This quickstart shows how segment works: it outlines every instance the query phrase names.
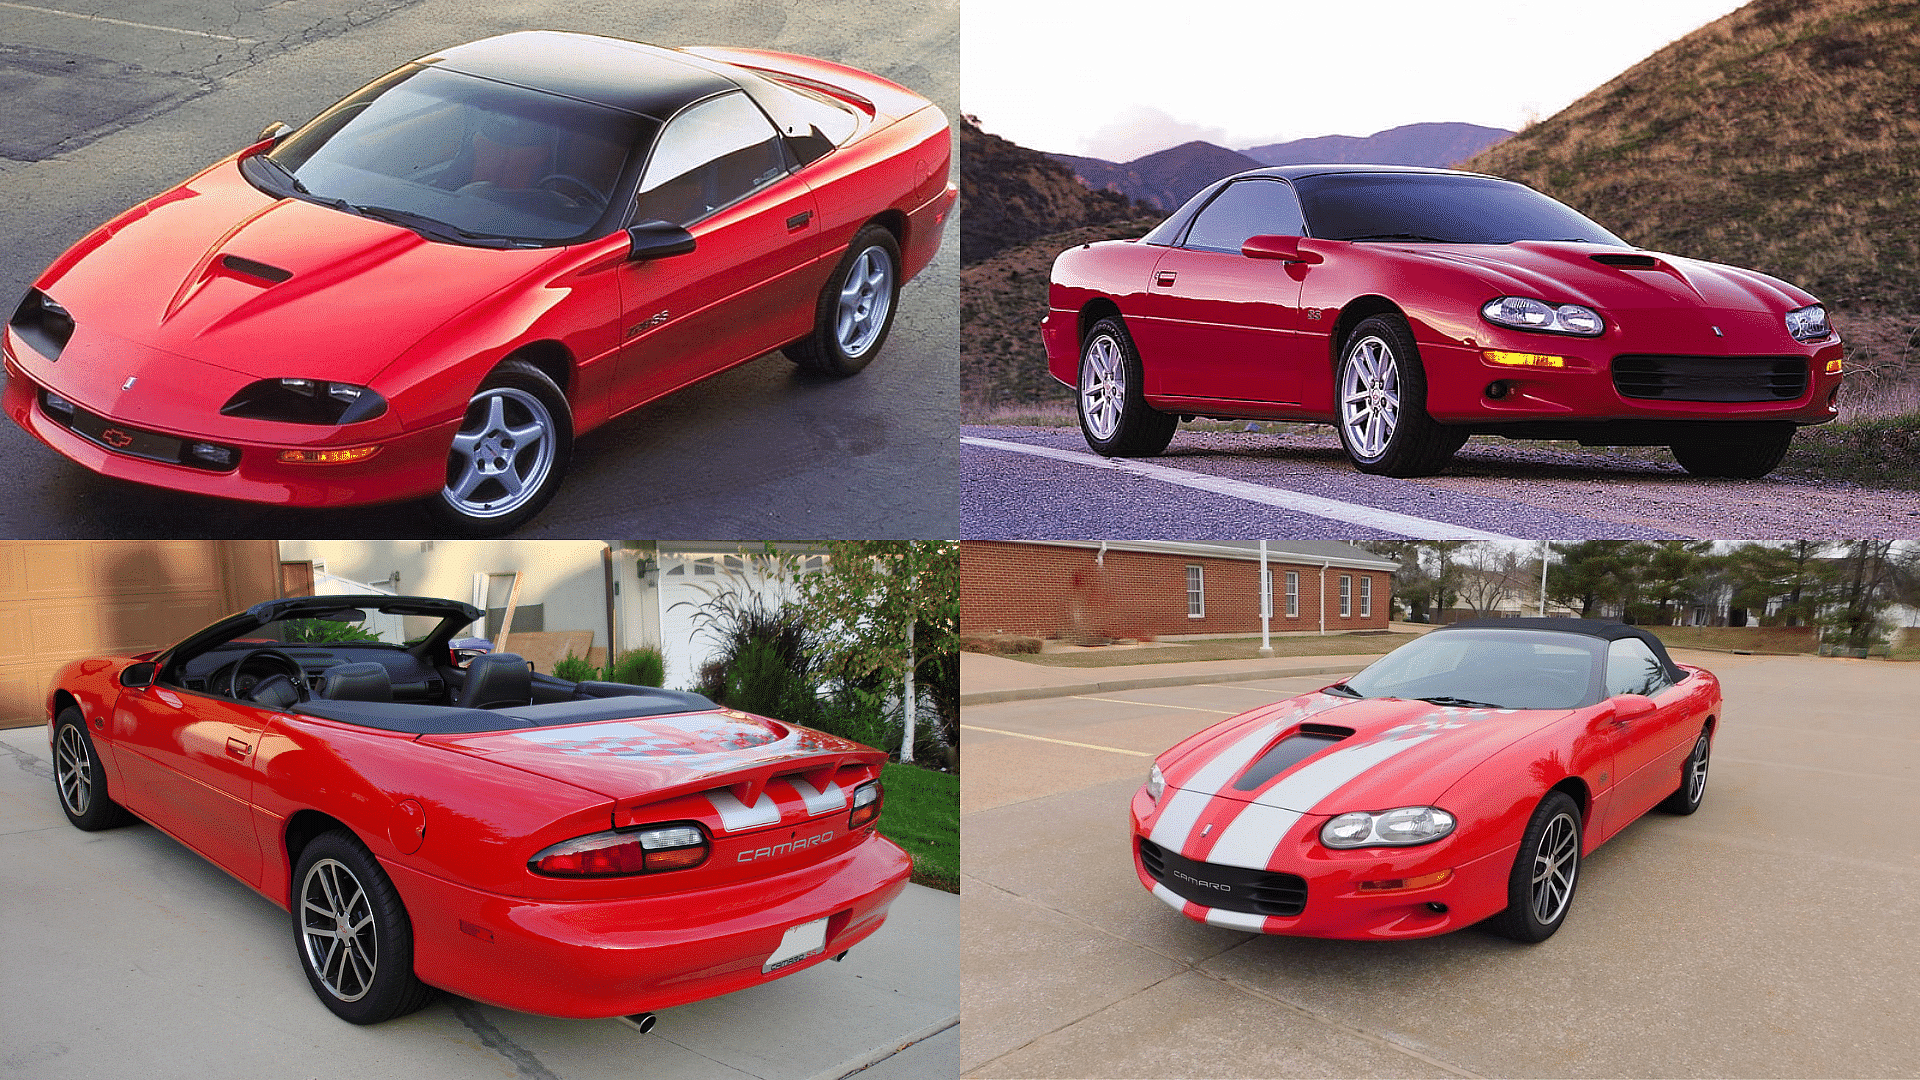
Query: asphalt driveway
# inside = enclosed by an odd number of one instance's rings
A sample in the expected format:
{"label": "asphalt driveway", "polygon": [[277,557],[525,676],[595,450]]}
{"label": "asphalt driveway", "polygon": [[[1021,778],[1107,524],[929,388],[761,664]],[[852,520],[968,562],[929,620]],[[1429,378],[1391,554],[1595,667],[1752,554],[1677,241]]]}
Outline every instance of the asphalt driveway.
{"label": "asphalt driveway", "polygon": [[970,706],[963,711],[969,781],[963,792],[963,1074],[984,1077],[1362,1076],[1912,1076],[1920,1050],[1920,838],[1912,827],[1920,800],[1920,664],[1676,653],[1719,674],[1727,701],[1704,807],[1689,819],[1650,814],[1589,857],[1570,919],[1548,943],[1522,947],[1477,929],[1421,941],[1374,943],[1264,937],[1207,927],[1179,917],[1140,888],[1131,869],[1125,808],[1155,755],[1189,733],[1240,711],[1334,681],[1336,675],[1108,690]]}
{"label": "asphalt driveway", "polygon": [[644,1036],[615,1020],[560,1020],[512,1012],[445,995],[420,1013],[364,1029],[339,1021],[314,999],[296,961],[286,913],[173,840],[143,823],[90,835],[71,828],[57,806],[44,727],[0,731],[0,996],[0,1077],[102,1080],[255,1080],[398,1077],[427,1080],[500,1076],[544,1080],[645,1076],[653,1080],[836,1080],[858,1071],[863,1080],[903,1080],[958,1075],[958,896],[910,885],[893,907],[887,925],[846,957],[749,990],[659,1012],[655,1031]]}

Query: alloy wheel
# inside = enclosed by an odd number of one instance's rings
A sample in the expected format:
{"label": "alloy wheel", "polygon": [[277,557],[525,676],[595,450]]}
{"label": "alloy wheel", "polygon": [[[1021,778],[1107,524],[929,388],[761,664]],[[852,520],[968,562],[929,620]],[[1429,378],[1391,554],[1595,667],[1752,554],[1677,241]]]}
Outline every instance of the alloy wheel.
{"label": "alloy wheel", "polygon": [[539,494],[552,472],[555,455],[554,421],[548,409],[535,395],[514,387],[495,387],[484,390],[469,404],[468,418],[454,438],[449,459],[448,480],[441,496],[458,512],[472,518],[497,518],[513,513]]}
{"label": "alloy wheel", "polygon": [[62,799],[68,811],[77,817],[85,814],[90,806],[92,797],[91,758],[86,741],[80,730],[72,724],[67,724],[60,729],[56,752],[56,777]]}
{"label": "alloy wheel", "polygon": [[835,323],[835,336],[841,350],[848,358],[858,358],[872,347],[885,326],[892,301],[893,266],[887,251],[876,245],[866,249],[852,263],[840,292]]}
{"label": "alloy wheel", "polygon": [[1119,428],[1125,394],[1125,370],[1119,345],[1111,335],[1102,333],[1090,339],[1083,354],[1080,377],[1080,407],[1089,431],[1098,439],[1103,441],[1112,439]]}
{"label": "alloy wheel", "polygon": [[1708,773],[1709,737],[1704,733],[1698,738],[1688,764],[1688,801],[1698,803],[1703,796]]}
{"label": "alloy wheel", "polygon": [[1578,869],[1578,826],[1571,815],[1562,812],[1549,821],[1536,847],[1530,897],[1534,918],[1543,925],[1552,925],[1563,915],[1571,898]]}
{"label": "alloy wheel", "polygon": [[1340,382],[1340,423],[1356,455],[1370,460],[1383,455],[1398,425],[1401,406],[1399,371],[1389,344],[1378,336],[1368,335],[1349,347]]}
{"label": "alloy wheel", "polygon": [[357,1001],[369,991],[378,967],[378,948],[375,920],[366,892],[351,870],[338,860],[324,859],[313,864],[301,885],[299,900],[302,913],[302,943],[309,966],[329,992],[342,1001]]}

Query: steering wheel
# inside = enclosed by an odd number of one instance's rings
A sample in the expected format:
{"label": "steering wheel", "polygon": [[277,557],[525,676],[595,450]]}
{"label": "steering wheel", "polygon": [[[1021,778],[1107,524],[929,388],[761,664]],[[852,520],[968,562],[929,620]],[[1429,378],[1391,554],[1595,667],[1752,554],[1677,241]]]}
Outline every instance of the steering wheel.
{"label": "steering wheel", "polygon": [[571,186],[585,196],[584,200],[578,199],[572,200],[578,203],[584,201],[595,209],[603,209],[607,204],[607,196],[600,192],[595,186],[580,178],[567,173],[551,173],[535,183],[534,187],[551,191],[567,197],[553,185],[557,182]]}
{"label": "steering wheel", "polygon": [[[235,700],[256,701],[256,695],[277,677],[283,677],[292,683],[298,701],[307,701],[309,696],[304,672],[296,659],[277,649],[262,648],[250,651],[228,667],[226,695]],[[254,683],[242,686],[243,672],[257,661],[270,661],[275,669]]]}

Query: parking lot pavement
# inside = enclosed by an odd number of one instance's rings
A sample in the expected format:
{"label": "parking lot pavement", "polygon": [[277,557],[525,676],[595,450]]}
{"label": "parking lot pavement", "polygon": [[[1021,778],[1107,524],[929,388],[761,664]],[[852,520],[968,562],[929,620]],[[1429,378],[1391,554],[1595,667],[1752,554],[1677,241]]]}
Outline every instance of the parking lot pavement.
{"label": "parking lot pavement", "polygon": [[1153,756],[1188,734],[1239,711],[1331,682],[1334,676],[1159,688],[973,706],[962,712],[970,779],[963,793],[964,985],[961,1069],[977,1077],[1360,1076],[1912,1076],[1920,1045],[1920,835],[1911,827],[1920,803],[1920,664],[1674,653],[1721,676],[1727,700],[1704,807],[1689,819],[1650,814],[1590,856],[1569,921],[1548,943],[1523,947],[1477,929],[1397,944],[1254,936],[1199,925],[1172,912],[1141,889],[1131,869],[1126,809]]}
{"label": "parking lot pavement", "polygon": [[0,927],[0,1077],[166,1080],[404,1077],[409,1080],[498,1076],[545,1080],[644,1075],[652,1080],[836,1080],[862,1069],[861,1080],[899,1080],[958,1075],[958,897],[912,885],[892,907],[888,925],[846,957],[746,991],[659,1012],[655,1031],[644,1036],[614,1020],[562,1020],[521,1014],[445,995],[420,1013],[364,1029],[338,1020],[315,999],[296,962],[285,912],[144,823],[89,835],[66,823],[54,798],[44,727],[0,731],[0,893],[6,900]]}

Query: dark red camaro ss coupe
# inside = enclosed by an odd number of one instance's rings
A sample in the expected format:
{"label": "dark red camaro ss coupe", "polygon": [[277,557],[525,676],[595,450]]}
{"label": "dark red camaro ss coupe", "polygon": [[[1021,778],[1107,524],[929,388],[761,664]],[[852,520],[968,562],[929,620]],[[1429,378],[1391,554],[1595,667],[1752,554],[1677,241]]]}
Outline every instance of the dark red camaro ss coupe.
{"label": "dark red camaro ss coupe", "polygon": [[1712,673],[1672,662],[1658,638],[1636,627],[1580,619],[1489,619],[1443,627],[1402,647],[1344,682],[1257,709],[1206,728],[1160,755],[1130,807],[1140,885],[1178,912],[1211,926],[1270,934],[1377,940],[1433,936],[1481,921],[1520,942],[1540,942],[1558,930],[1571,908],[1584,856],[1654,808],[1690,816],[1702,803],[1723,698]]}
{"label": "dark red camaro ss coupe", "polygon": [[1835,418],[1844,347],[1813,295],[1756,271],[1635,249],[1583,215],[1523,185],[1484,175],[1403,167],[1303,165],[1252,170],[1214,183],[1140,240],[1087,244],[1057,257],[1043,332],[1052,375],[1077,389],[1081,425],[1089,446],[1105,455],[1153,455],[1164,449],[1183,415],[1329,422],[1358,469],[1397,477],[1437,473],[1472,433],[1576,440],[1593,445],[1667,445],[1691,474],[1744,477],[1764,476],[1782,460],[1796,427]]}
{"label": "dark red camaro ss coupe", "polygon": [[841,955],[879,929],[911,872],[907,855],[877,832],[884,753],[832,735],[724,708],[696,694],[535,674],[513,653],[456,656],[452,637],[483,614],[465,603],[419,597],[325,596],[268,601],[206,628],[162,652],[80,660],[59,671],[47,700],[58,800],[80,830],[104,830],[138,815],[290,912],[294,953],[319,999],[341,1018],[366,1025],[406,1014],[429,1002],[434,986],[507,1008],[560,1017],[627,1016],[753,986]]}
{"label": "dark red camaro ss coupe", "polygon": [[79,241],[36,280],[4,328],[7,415],[57,451],[102,474],[178,490],[281,505],[321,507],[427,498],[453,532],[502,534],[534,516],[558,488],[576,436],[667,393],[779,348],[811,370],[849,376],[873,360],[887,337],[901,285],[929,265],[953,203],[947,118],[924,98],[876,76],[816,59],[743,49],[669,49],[580,34],[528,31],[447,49],[381,77],[294,132],[276,124],[254,145],[111,220]]}

